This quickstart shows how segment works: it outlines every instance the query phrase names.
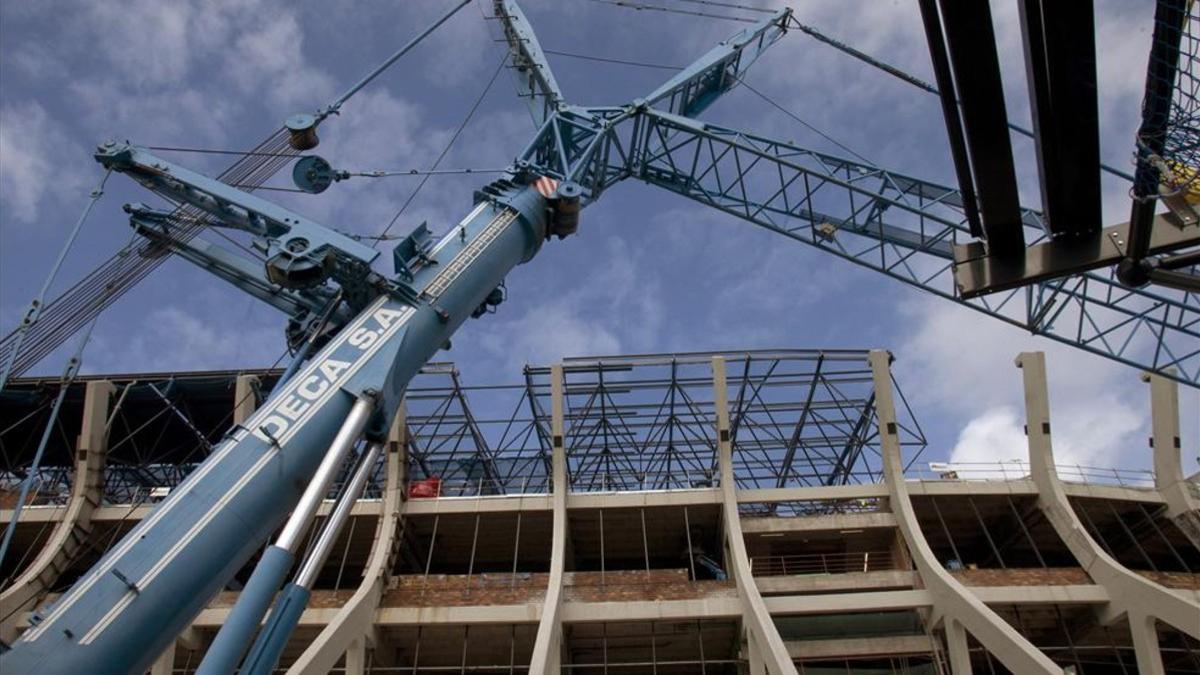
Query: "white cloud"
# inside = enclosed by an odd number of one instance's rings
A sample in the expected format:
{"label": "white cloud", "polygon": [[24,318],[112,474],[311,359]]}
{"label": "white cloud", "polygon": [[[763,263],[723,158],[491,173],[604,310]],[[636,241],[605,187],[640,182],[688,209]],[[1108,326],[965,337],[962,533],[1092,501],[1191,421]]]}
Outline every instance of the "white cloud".
{"label": "white cloud", "polygon": [[1023,431],[1023,419],[1014,408],[1003,406],[988,410],[970,421],[964,426],[949,456],[949,461],[957,465],[960,477],[970,479],[1005,477],[1015,478],[1022,474],[1021,463],[1016,469],[1012,468],[1014,459],[1023,462],[1028,460],[1026,440]]}
{"label": "white cloud", "polygon": [[269,365],[278,357],[282,349],[282,324],[273,313],[265,313],[257,302],[246,311],[240,311],[252,301],[238,300],[228,304],[232,309],[222,320],[214,321],[204,317],[217,314],[210,309],[215,302],[206,302],[208,311],[203,312],[172,306],[159,307],[146,313],[135,334],[125,339],[117,340],[101,337],[89,347],[87,359],[89,369],[98,369],[102,372],[150,372],[159,371],[182,372],[215,368],[262,367]]}
{"label": "white cloud", "polygon": [[0,195],[8,212],[19,221],[32,222],[38,218],[38,208],[44,196],[51,192],[67,192],[78,186],[80,174],[77,169],[81,156],[73,156],[71,145],[65,141],[62,125],[50,116],[38,102],[28,101],[0,107]]}
{"label": "white cloud", "polygon": [[511,362],[520,363],[548,363],[558,361],[564,357],[583,355],[613,355],[622,353],[621,341],[610,328],[561,302],[523,314],[488,331],[480,340],[481,346]]}
{"label": "white cloud", "polygon": [[195,50],[191,27],[193,7],[182,3],[165,3],[154,0],[134,0],[120,3],[88,3],[79,14],[72,13],[77,23],[97,38],[86,46],[100,53],[124,76],[140,86],[164,85],[186,79]]}
{"label": "white cloud", "polygon": [[[643,264],[644,258],[628,246],[623,240],[611,236],[600,241],[604,251],[598,254],[610,263],[585,283],[548,288],[528,287],[526,278],[513,280],[519,292],[528,293],[532,300],[521,303],[529,309],[516,316],[507,315],[509,308],[502,304],[497,315],[486,319],[486,324],[471,325],[470,336],[481,330],[477,343],[497,359],[518,365],[524,363],[550,363],[566,357],[610,355],[652,349],[661,329],[664,309],[661,290]],[[583,242],[577,241],[567,243],[579,246]]]}
{"label": "white cloud", "polygon": [[237,35],[234,48],[224,52],[225,61],[224,78],[236,84],[245,95],[261,96],[265,93],[267,101],[274,107],[285,109],[307,110],[322,105],[334,96],[334,86],[330,77],[305,60],[303,55],[304,33],[295,14],[273,8],[269,10],[270,19]]}
{"label": "white cloud", "polygon": [[[1076,467],[1109,468],[1127,465],[1120,456],[1137,446],[1134,434],[1143,426],[1144,420],[1136,411],[1107,397],[1097,402],[1104,413],[1095,415],[1080,414],[1076,406],[1068,406],[1065,414],[1052,417],[1052,444],[1055,461],[1065,477],[1078,474]],[[1028,445],[1024,430],[1024,413],[1013,407],[1003,406],[987,410],[966,423],[950,453],[950,463],[966,465],[958,467],[961,478],[1016,477],[1021,473],[1013,468],[1013,460],[1019,460],[1018,467],[1029,461]]]}

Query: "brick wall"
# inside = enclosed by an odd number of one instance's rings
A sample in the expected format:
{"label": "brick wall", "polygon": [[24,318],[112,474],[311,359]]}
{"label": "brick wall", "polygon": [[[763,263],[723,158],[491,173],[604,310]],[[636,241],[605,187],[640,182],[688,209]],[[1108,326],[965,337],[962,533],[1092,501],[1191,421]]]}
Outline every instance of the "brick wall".
{"label": "brick wall", "polygon": [[1200,574],[1179,572],[1169,572],[1137,571],[1138,574],[1165,587],[1177,589],[1183,589],[1200,590]]}
{"label": "brick wall", "polygon": [[736,595],[735,582],[710,580],[690,581],[687,569],[656,569],[652,570],[631,571],[585,572],[566,573],[564,577],[565,600],[583,602],[680,600]]}
{"label": "brick wall", "polygon": [[[549,580],[548,573],[506,574],[452,575],[404,575],[393,577],[382,601],[382,606],[403,607],[458,606],[523,604],[543,600]],[[564,574],[564,600],[580,602],[677,600],[737,595],[732,581],[689,581],[687,569],[668,570],[585,572],[568,572]]]}
{"label": "brick wall", "polygon": [[[313,590],[307,607],[316,608],[341,608],[353,595],[356,589],[343,589],[338,591],[328,590]],[[223,608],[232,607],[238,599],[240,593],[236,591],[220,591],[209,604],[209,608]]]}
{"label": "brick wall", "polygon": [[382,606],[409,607],[495,605],[520,604],[543,600],[549,579],[548,573],[522,573],[514,574],[503,573],[499,574],[453,575],[438,574],[425,575],[400,575],[392,578],[381,602]]}
{"label": "brick wall", "polygon": [[1082,568],[1014,568],[1012,569],[997,569],[955,570],[950,573],[966,586],[1038,586],[1061,585],[1084,585],[1094,583]]}

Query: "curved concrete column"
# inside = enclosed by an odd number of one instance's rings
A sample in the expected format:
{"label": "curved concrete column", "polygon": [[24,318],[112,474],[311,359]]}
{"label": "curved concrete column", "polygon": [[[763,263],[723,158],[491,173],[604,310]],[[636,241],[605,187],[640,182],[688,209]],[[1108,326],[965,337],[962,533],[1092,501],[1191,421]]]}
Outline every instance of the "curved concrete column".
{"label": "curved concrete column", "polygon": [[552,452],[552,543],[548,585],[532,653],[529,671],[531,675],[540,675],[559,672],[561,663],[562,639],[562,589],[565,561],[567,526],[566,504],[569,488],[566,467],[564,432],[563,368],[560,363],[551,366]]}
{"label": "curved concrete column", "polygon": [[970,673],[970,663],[965,652],[966,641],[962,629],[966,630],[1009,670],[1016,673],[1063,673],[1062,669],[1021,635],[1007,622],[988,607],[944,569],[927,543],[915,514],[904,478],[890,372],[890,353],[876,350],[869,353],[875,388],[875,404],[884,462],[884,477],[888,487],[891,506],[899,528],[907,543],[921,579],[933,598],[935,625],[939,618],[944,620],[955,674]]}
{"label": "curved concrete column", "polygon": [[797,672],[784,642],[780,636],[754,581],[741,526],[732,464],[725,361],[723,357],[715,356],[712,360],[716,416],[723,519],[727,558],[726,565],[732,573],[742,607],[743,621],[747,630],[750,670],[753,675],[759,675],[764,669],[773,675]]}
{"label": "curved concrete column", "polygon": [[[407,463],[405,410],[402,405],[389,435],[386,469],[386,484],[382,512],[378,522],[372,547],[360,586],[317,637],[309,645],[287,672],[291,675],[323,675],[331,670],[341,656],[355,649],[356,642],[360,650],[373,626],[375,615],[392,569],[392,557],[403,507],[403,488]],[[353,660],[353,655],[349,655],[347,660]]]}
{"label": "curved concrete column", "polygon": [[17,624],[25,612],[33,609],[45,590],[54,583],[86,541],[92,529],[91,518],[94,509],[100,505],[103,486],[103,470],[107,447],[106,427],[109,403],[115,388],[109,381],[90,381],[86,386],[81,434],[77,442],[75,469],[70,498],[63,516],[38,556],[12,585],[0,594],[0,638],[10,644],[17,639]]}
{"label": "curved concrete column", "polygon": [[1150,674],[1164,672],[1156,641],[1144,638],[1154,635],[1152,618],[1157,618],[1200,640],[1200,604],[1128,570],[1104,551],[1091,537],[1078,518],[1057,475],[1052,448],[1044,354],[1040,352],[1023,352],[1016,360],[1023,373],[1031,473],[1038,490],[1039,507],[1073,555],[1096,583],[1104,587],[1111,599],[1102,619],[1110,621],[1122,615],[1128,615],[1140,672]]}
{"label": "curved concrete column", "polygon": [[1194,495],[1183,474],[1181,460],[1180,420],[1177,382],[1157,374],[1145,373],[1142,380],[1151,383],[1152,434],[1151,438],[1156,487],[1167,504],[1167,514],[1197,549],[1200,549],[1200,501]]}

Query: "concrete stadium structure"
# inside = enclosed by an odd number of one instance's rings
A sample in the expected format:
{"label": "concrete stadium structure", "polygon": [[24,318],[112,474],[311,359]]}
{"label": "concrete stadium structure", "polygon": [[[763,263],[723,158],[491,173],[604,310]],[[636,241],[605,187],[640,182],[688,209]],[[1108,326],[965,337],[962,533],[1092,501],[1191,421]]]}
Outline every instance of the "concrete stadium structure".
{"label": "concrete stadium structure", "polygon": [[[1025,391],[1029,462],[983,466],[918,464],[924,434],[892,376],[888,352],[783,350],[581,359],[526,369],[518,384],[468,387],[451,364],[432,364],[412,383],[385,454],[326,564],[279,668],[290,673],[1062,673],[1200,673],[1200,484],[1182,470],[1176,383],[1151,376],[1153,473],[1056,466],[1043,355],[1023,352],[1017,360]],[[277,371],[93,376],[72,384],[1,573],[0,636],[9,644],[161,499],[264,399]],[[0,518],[8,523],[15,505],[11,486],[24,477],[59,385],[56,378],[13,381],[0,402]],[[250,562],[154,665],[154,675],[193,673],[253,566]]]}

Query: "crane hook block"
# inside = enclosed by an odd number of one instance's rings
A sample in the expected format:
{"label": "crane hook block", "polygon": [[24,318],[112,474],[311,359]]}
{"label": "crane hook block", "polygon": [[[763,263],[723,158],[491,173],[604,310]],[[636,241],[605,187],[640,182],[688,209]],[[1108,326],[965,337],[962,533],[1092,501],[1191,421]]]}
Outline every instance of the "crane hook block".
{"label": "crane hook block", "polygon": [[297,114],[288,118],[285,122],[285,127],[289,133],[289,145],[294,149],[300,151],[308,150],[318,146],[319,140],[316,132],[318,121],[315,116],[308,114]]}
{"label": "crane hook block", "polygon": [[307,155],[299,159],[293,167],[292,177],[295,184],[299,189],[312,194],[319,194],[326,190],[335,179],[335,173],[328,161],[319,156],[313,155]]}

